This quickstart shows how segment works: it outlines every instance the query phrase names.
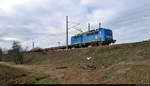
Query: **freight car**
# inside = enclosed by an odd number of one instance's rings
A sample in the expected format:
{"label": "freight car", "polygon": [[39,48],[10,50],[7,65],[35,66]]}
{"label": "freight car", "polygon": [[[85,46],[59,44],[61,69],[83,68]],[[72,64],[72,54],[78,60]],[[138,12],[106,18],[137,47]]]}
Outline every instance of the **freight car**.
{"label": "freight car", "polygon": [[100,29],[93,30],[86,32],[81,33],[71,37],[71,45],[68,47],[73,48],[78,48],[92,46],[107,45],[112,44],[110,43],[114,43],[117,41],[113,39],[113,35],[112,30],[104,28],[98,28]]}
{"label": "freight car", "polygon": [[[87,32],[79,33],[81,34],[76,34],[76,35],[71,37],[71,43],[68,47],[71,49],[72,48],[79,48],[93,46],[108,45],[112,43],[114,43],[117,41],[113,39],[113,35],[112,30],[104,28],[98,28],[100,29],[92,30],[91,30]],[[46,51],[61,50],[66,49],[66,46],[59,46],[57,47],[53,47],[49,48],[41,49],[30,51],[28,52],[35,52]]]}

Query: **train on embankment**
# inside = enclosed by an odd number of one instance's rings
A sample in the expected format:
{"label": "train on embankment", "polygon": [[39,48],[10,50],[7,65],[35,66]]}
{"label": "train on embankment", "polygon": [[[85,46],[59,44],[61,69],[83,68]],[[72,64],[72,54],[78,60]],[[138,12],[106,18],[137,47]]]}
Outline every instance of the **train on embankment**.
{"label": "train on embankment", "polygon": [[92,30],[91,30],[87,32],[81,33],[71,37],[71,46],[70,44],[69,48],[78,48],[92,46],[93,46],[108,45],[112,43],[114,43],[117,41],[113,39],[113,34],[112,30],[104,28],[98,28],[100,29]]}
{"label": "train on embankment", "polygon": [[[96,46],[111,45],[109,44],[114,43],[117,41],[113,39],[113,31],[110,29],[103,28],[99,28],[95,30],[92,30],[85,32],[77,34],[71,37],[71,44],[69,45],[68,46],[69,49],[78,48],[80,48]],[[42,49],[38,49],[32,50],[36,52],[37,50],[37,52],[39,51],[43,51],[56,50],[65,49],[68,47],[64,46],[57,46],[59,47],[54,47]]]}

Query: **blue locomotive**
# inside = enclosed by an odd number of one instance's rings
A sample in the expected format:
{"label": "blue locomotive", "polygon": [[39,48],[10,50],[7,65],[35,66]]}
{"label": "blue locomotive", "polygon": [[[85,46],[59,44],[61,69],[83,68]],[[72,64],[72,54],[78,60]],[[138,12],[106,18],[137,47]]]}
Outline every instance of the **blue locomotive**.
{"label": "blue locomotive", "polygon": [[93,30],[86,32],[78,34],[76,34],[76,35],[71,37],[71,47],[78,48],[82,47],[95,46],[104,45],[108,45],[112,43],[115,43],[116,40],[113,40],[113,35],[112,30],[104,28],[98,28],[100,29]]}

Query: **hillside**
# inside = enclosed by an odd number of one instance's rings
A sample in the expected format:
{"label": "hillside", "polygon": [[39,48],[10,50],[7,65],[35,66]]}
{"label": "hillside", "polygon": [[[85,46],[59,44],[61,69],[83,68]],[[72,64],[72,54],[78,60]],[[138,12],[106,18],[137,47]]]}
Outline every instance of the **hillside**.
{"label": "hillside", "polygon": [[11,66],[13,64],[9,65],[6,65],[6,62],[5,64],[2,62],[0,62],[0,84],[5,84],[3,83],[8,84],[41,84],[45,83],[54,84],[59,82],[54,78],[50,78],[52,77],[44,74],[45,73],[35,72],[31,72],[31,71],[18,68]]}
{"label": "hillside", "polygon": [[[45,74],[50,76],[55,77],[61,82],[59,83],[77,83],[75,84],[82,83],[88,83],[92,84],[103,83],[150,83],[150,74],[149,76],[150,71],[149,66],[150,68],[150,41],[147,41],[143,42],[134,43],[115,45],[107,46],[103,46],[87,48],[79,49],[75,49],[67,51],[57,51],[43,52],[39,52],[24,54],[25,65],[22,65],[27,67],[23,69],[41,72]],[[88,58],[92,58],[90,60],[86,59]]]}

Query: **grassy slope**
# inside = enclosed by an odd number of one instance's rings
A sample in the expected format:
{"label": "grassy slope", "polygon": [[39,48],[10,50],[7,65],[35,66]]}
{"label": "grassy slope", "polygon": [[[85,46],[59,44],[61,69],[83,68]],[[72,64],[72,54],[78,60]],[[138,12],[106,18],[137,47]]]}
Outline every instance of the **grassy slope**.
{"label": "grassy slope", "polygon": [[[45,54],[40,53],[36,53],[26,54],[25,57],[25,63],[28,64],[38,64],[43,62],[45,63],[47,61],[53,64],[62,65],[71,65],[76,66],[77,64],[84,63],[88,63],[96,65],[99,67],[102,66],[106,66],[106,67],[119,62],[124,61],[128,62],[131,61],[133,62],[138,61],[144,61],[148,59],[149,59],[150,55],[150,50],[149,45],[150,47],[150,41],[146,42],[142,42],[129,44],[116,45],[110,46],[106,46],[94,47],[90,48],[78,49],[67,51],[61,51],[45,53]],[[86,57],[92,57],[94,58],[90,61],[86,61]]]}
{"label": "grassy slope", "polygon": [[[96,83],[150,83],[150,77],[149,72],[150,74],[150,69],[148,69],[150,66],[149,64],[150,60],[150,41],[145,41],[147,42],[143,42],[128,44],[117,45],[109,46],[105,46],[95,47],[80,49],[76,49],[68,51],[64,51],[50,52],[44,54],[42,53],[38,53],[26,54],[25,57],[25,63],[28,64],[52,64],[58,66],[66,66],[77,69],[85,65],[93,65],[97,67],[97,71],[94,73],[98,74],[92,79],[97,79]],[[89,61],[86,60],[86,57],[91,57],[93,58]]]}
{"label": "grassy slope", "polygon": [[3,83],[8,84],[39,84],[48,83],[53,84],[58,83],[58,81],[52,78],[49,77],[51,76],[48,76],[42,73],[35,73],[34,71],[34,73],[30,71],[27,71],[23,69],[20,69],[4,65],[0,65],[0,84],[5,84]]}

